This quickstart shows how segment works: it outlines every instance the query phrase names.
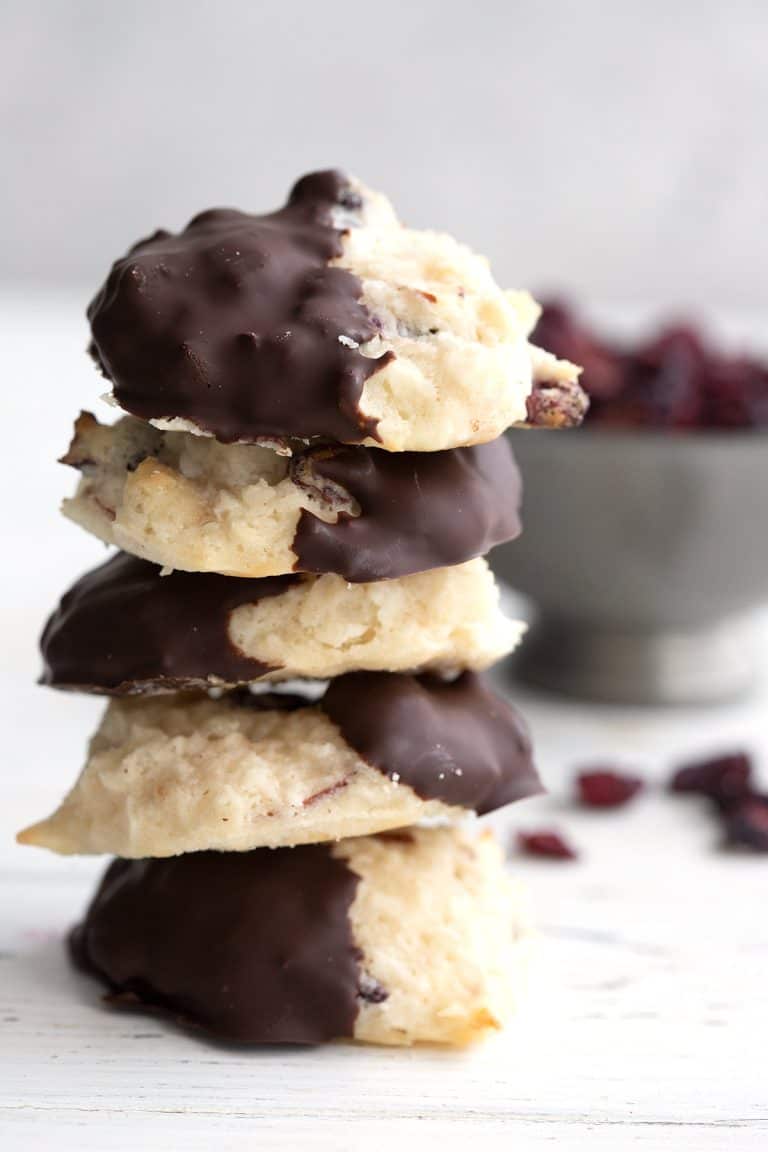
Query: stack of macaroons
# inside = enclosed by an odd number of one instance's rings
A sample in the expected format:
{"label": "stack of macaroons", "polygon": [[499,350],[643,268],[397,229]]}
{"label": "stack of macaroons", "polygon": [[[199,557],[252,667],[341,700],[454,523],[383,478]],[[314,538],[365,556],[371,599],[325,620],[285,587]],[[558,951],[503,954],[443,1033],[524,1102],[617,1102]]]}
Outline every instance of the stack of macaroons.
{"label": "stack of macaroons", "polygon": [[110,1002],[161,1012],[215,1037],[247,1043],[309,1043],[346,1038],[382,1043],[464,1042],[503,1022],[513,993],[520,920],[498,847],[488,833],[476,837],[462,827],[467,813],[485,813],[540,791],[524,724],[514,709],[491,691],[478,673],[514,648],[522,628],[504,617],[484,553],[519,533],[520,480],[503,431],[538,414],[552,427],[577,422],[584,410],[577,369],[528,344],[537,309],[527,294],[501,292],[484,260],[446,236],[402,228],[385,199],[339,173],[323,171],[299,180],[284,208],[265,217],[220,210],[202,213],[179,235],[157,232],[118,261],[90,307],[91,351],[125,414],[110,427],[83,412],[65,460],[83,476],[64,513],[120,551],[72,586],[44,628],[44,684],[112,696],[76,785],[52,816],[20,833],[20,840],[64,853],[107,853],[116,856],[71,944],[75,961],[107,985]]}

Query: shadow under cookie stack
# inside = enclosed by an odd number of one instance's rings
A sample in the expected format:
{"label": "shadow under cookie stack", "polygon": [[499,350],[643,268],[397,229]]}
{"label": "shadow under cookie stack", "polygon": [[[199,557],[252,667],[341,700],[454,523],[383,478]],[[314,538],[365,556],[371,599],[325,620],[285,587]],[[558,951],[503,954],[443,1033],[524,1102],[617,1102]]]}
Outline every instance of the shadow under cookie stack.
{"label": "shadow under cookie stack", "polygon": [[107,986],[109,1003],[159,1012],[214,1038],[247,1043],[315,1043],[345,1038],[382,1044],[463,1043],[504,1022],[514,994],[520,919],[498,845],[466,820],[540,791],[524,723],[478,673],[513,649],[522,628],[504,617],[484,553],[519,533],[519,477],[503,431],[513,423],[577,424],[585,405],[574,368],[529,344],[537,309],[528,294],[501,292],[484,260],[446,236],[403,228],[386,199],[338,172],[320,172],[299,180],[283,209],[262,217],[223,209],[202,213],[177,235],[158,231],[117,261],[89,309],[93,355],[124,414],[111,427],[82,412],[65,461],[82,475],[64,514],[119,551],[68,590],[43,633],[44,684],[112,697],[76,784],[53,815],[21,833],[19,840],[58,852],[115,855],[70,946],[76,963]]}

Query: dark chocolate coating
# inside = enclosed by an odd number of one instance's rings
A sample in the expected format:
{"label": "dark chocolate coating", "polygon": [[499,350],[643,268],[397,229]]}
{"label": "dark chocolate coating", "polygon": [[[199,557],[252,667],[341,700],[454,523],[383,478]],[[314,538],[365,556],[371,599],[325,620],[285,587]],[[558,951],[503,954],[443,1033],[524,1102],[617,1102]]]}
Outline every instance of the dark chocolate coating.
{"label": "dark chocolate coating", "polygon": [[40,641],[44,664],[41,682],[47,685],[121,695],[159,688],[166,689],[200,686],[217,679],[233,685],[255,679],[271,669],[265,664],[247,657],[234,646],[227,635],[230,615],[238,606],[283,593],[301,578],[296,576],[255,579],[239,579],[215,574],[175,572],[162,577],[158,566],[120,552],[98,568],[84,575],[67,591],[46,625]]}
{"label": "dark chocolate coating", "polygon": [[458,564],[487,553],[495,545],[514,539],[520,532],[521,479],[507,440],[503,437],[482,445],[427,453],[393,453],[371,448],[312,449],[308,454],[315,477],[340,485],[355,498],[362,512],[357,518],[342,513],[336,523],[326,523],[305,510],[301,514],[292,547],[297,556],[296,571],[337,573],[354,583],[399,577],[421,571]]}
{"label": "dark chocolate coating", "polygon": [[272,437],[324,438],[353,443],[375,434],[376,422],[365,418],[358,408],[364,383],[391,355],[372,360],[338,338],[363,344],[378,332],[377,324],[360,301],[362,288],[357,276],[328,262],[341,255],[344,231],[331,224],[334,206],[353,213],[361,208],[360,198],[343,174],[330,171],[308,174],[295,185],[284,208],[262,217],[223,208],[200,213],[177,235],[162,230],[141,241],[113,265],[107,280],[87,309],[92,331],[91,353],[112,385],[121,408],[143,419],[181,417],[191,421],[224,442]]}
{"label": "dark chocolate coating", "polygon": [[349,913],[360,878],[324,844],[283,849],[260,849],[243,853],[198,852],[167,859],[113,860],[82,922],[71,935],[72,955],[78,965],[105,982],[116,1005],[159,1011],[219,1039],[250,1044],[315,1044],[352,1035],[359,1005],[360,955],[352,936]]}
{"label": "dark chocolate coating", "polygon": [[533,764],[530,740],[524,721],[512,706],[491,691],[477,674],[467,671],[449,682],[432,675],[417,676],[385,673],[355,673],[332,679],[320,705],[340,730],[346,742],[369,764],[412,788],[420,797],[472,809],[481,815],[544,790]]}

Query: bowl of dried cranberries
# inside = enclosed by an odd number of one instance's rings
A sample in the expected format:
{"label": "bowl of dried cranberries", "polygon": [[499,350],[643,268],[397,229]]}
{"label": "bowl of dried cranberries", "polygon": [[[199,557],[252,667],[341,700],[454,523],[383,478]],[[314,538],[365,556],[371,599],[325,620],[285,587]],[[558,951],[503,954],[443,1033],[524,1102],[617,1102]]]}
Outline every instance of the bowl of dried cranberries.
{"label": "bowl of dried cranberries", "polygon": [[535,609],[532,629],[518,656],[518,672],[530,683],[581,697],[631,703],[689,703],[721,700],[747,690],[754,676],[758,609],[768,602],[768,357],[726,354],[693,326],[666,327],[644,340],[621,344],[596,335],[561,304],[546,305],[532,340],[581,366],[591,407],[581,428],[560,432],[541,429],[513,430],[510,436],[524,476],[524,535],[497,555],[495,567],[511,585],[532,599]]}

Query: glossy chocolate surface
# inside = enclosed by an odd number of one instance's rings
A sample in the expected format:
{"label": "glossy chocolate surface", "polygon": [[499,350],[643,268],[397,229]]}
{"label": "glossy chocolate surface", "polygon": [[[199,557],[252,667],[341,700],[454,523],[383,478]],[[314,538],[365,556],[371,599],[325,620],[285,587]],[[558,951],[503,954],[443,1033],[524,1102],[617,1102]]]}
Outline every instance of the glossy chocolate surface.
{"label": "glossy chocolate surface", "polygon": [[165,690],[219,683],[235,684],[256,679],[268,671],[270,666],[247,657],[232,644],[228,631],[231,614],[237,607],[282,594],[301,578],[294,576],[243,580],[216,574],[175,572],[162,577],[158,566],[120,552],[104,564],[81,577],[64,596],[45,626],[40,642],[45,667],[40,681],[47,685],[120,695],[161,688]]}
{"label": "glossy chocolate surface", "polygon": [[359,278],[330,262],[341,255],[345,227],[359,223],[361,197],[342,172],[315,172],[297,181],[284,208],[264,216],[217,208],[197,215],[179,235],[162,230],[137,243],[117,262],[87,310],[92,332],[91,354],[111,384],[120,407],[143,419],[184,418],[224,442],[275,437],[323,438],[353,443],[376,434],[376,422],[363,417],[358,405],[364,383],[390,356],[377,360],[363,355],[357,348],[377,334],[378,326],[362,303]]}
{"label": "glossy chocolate surface", "polygon": [[482,814],[543,791],[533,760],[529,734],[521,715],[508,703],[494,693],[477,673],[465,672],[451,682],[435,676],[382,673],[353,673],[332,680],[320,705],[338,727],[347,743],[367,762],[395,781],[405,783],[424,799],[468,808]]}
{"label": "glossy chocolate surface", "polygon": [[496,545],[514,539],[520,532],[521,479],[507,440],[502,437],[482,445],[428,453],[392,453],[373,448],[349,447],[309,450],[304,465],[316,479],[317,487],[328,481],[349,493],[361,508],[359,517],[341,513],[336,523],[327,523],[305,510],[301,514],[293,545],[297,557],[296,570],[315,572],[335,572],[356,583],[398,577],[438,567],[452,566],[484,554]]}
{"label": "glossy chocolate surface", "polygon": [[158,1011],[218,1039],[250,1044],[315,1044],[352,1035],[358,1008],[360,955],[352,936],[349,913],[359,879],[343,860],[335,858],[329,845],[313,845],[284,849],[262,849],[241,853],[198,852],[167,859],[113,860],[82,922],[71,935],[74,962],[106,983],[116,1006]]}

